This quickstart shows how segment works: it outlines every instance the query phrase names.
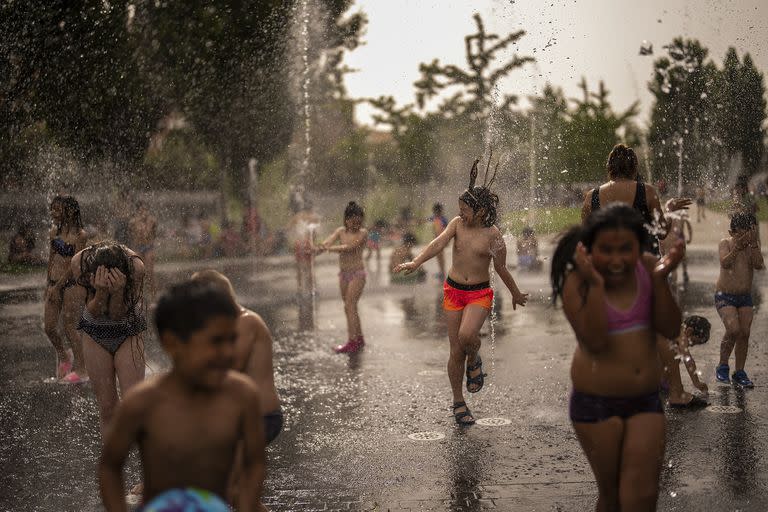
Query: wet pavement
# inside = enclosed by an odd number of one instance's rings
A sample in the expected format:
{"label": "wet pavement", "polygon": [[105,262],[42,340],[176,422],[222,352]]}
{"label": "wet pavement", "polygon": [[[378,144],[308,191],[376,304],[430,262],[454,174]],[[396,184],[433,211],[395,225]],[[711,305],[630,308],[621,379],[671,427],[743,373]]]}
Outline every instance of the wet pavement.
{"label": "wet pavement", "polygon": [[[461,429],[454,425],[445,366],[449,350],[442,316],[440,283],[434,278],[416,286],[387,284],[387,273],[372,271],[359,307],[367,343],[363,353],[351,357],[332,354],[331,345],[344,341],[345,322],[336,282],[337,267],[326,259],[315,268],[319,284],[315,331],[299,332],[293,268],[287,258],[282,263],[220,262],[221,268],[230,275],[243,302],[260,313],[275,332],[275,377],[286,411],[286,429],[270,448],[265,501],[271,510],[507,510],[512,511],[591,510],[597,495],[590,468],[577,442],[567,416],[570,360],[575,341],[562,312],[549,306],[546,274],[514,274],[523,290],[532,293],[531,305],[513,312],[509,293],[502,289],[494,323],[484,327],[481,353],[489,376],[481,393],[466,396],[473,413],[490,424]],[[42,329],[41,289],[7,284],[0,286],[0,435],[0,510],[100,510],[95,474],[99,440],[97,407],[88,386],[64,386],[43,382],[53,371],[53,354]],[[712,304],[713,284],[717,274],[714,246],[691,248],[690,285],[680,296],[685,313],[706,316],[713,324],[711,342],[693,351],[713,404],[740,408],[735,414],[705,410],[668,412],[668,441],[658,510],[683,511],[718,510],[764,511],[768,506],[768,468],[765,455],[768,436],[766,317],[758,305],[747,368],[757,387],[747,392],[713,382],[723,328]],[[153,337],[146,346],[150,371],[160,371],[168,365]],[[186,275],[199,264],[189,263],[180,269],[161,264],[160,285]],[[128,468],[128,483],[139,481],[135,459]],[[767,279],[759,273],[755,290],[765,297]],[[685,388],[692,388],[683,369]],[[434,261],[426,266],[434,274]]]}

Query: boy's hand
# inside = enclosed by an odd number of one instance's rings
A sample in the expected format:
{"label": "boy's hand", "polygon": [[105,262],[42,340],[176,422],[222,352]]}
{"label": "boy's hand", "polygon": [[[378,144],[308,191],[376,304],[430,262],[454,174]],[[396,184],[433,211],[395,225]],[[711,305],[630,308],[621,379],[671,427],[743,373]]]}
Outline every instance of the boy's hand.
{"label": "boy's hand", "polygon": [[573,258],[575,269],[581,278],[593,285],[601,286],[604,285],[604,280],[602,276],[594,267],[592,263],[591,258],[582,242],[578,242]]}
{"label": "boy's hand", "polygon": [[516,310],[516,306],[519,305],[524,307],[527,302],[529,294],[520,292],[512,293],[513,299],[513,310]]}
{"label": "boy's hand", "polygon": [[749,246],[751,234],[750,231],[748,231],[735,238],[734,246],[738,250],[742,250]]}
{"label": "boy's hand", "polygon": [[418,269],[419,265],[412,261],[408,262],[402,263],[394,267],[393,272],[398,273],[404,270],[406,275],[407,275]]}
{"label": "boy's hand", "polygon": [[653,271],[653,276],[665,278],[674,270],[683,258],[684,254],[684,241],[679,239],[675,241],[675,243],[671,250],[663,257],[659,261]]}
{"label": "boy's hand", "polygon": [[674,198],[669,200],[666,204],[668,211],[672,212],[675,211],[688,209],[688,207],[692,204],[692,200],[688,198]]}
{"label": "boy's hand", "polygon": [[708,393],[708,388],[707,384],[700,381],[696,383],[694,383],[694,386],[702,392],[704,393]]}

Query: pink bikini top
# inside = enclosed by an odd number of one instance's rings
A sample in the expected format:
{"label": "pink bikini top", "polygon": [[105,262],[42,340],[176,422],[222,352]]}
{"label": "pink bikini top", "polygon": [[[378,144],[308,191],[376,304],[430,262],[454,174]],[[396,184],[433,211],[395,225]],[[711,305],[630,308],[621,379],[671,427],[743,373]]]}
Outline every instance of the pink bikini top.
{"label": "pink bikini top", "polygon": [[617,334],[634,331],[650,327],[651,323],[651,306],[652,308],[651,280],[649,274],[639,259],[635,269],[635,275],[637,282],[637,293],[634,303],[630,309],[625,311],[617,309],[606,301],[606,309],[608,328],[608,334]]}

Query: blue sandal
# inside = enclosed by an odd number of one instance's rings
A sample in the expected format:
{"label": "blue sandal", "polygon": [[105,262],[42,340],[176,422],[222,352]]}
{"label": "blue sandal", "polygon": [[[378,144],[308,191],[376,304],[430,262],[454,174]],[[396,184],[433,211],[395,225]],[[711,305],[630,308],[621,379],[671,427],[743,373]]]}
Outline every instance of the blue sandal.
{"label": "blue sandal", "polygon": [[[482,371],[482,360],[479,354],[476,357],[476,362],[472,365],[467,365],[466,372],[466,387],[467,391],[471,393],[475,393],[479,392],[482,388],[484,384],[484,377],[488,375]],[[473,377],[470,376],[470,373],[479,369],[481,373]],[[470,385],[476,385],[478,386],[475,390],[470,389]]]}
{"label": "blue sandal", "polygon": [[[467,425],[472,425],[476,422],[465,402],[461,401],[462,402],[454,402],[452,407],[453,411],[454,418],[457,424],[462,426]],[[456,409],[462,408],[464,406],[465,410],[460,412],[456,412]],[[470,419],[465,421],[463,419],[470,416]]]}

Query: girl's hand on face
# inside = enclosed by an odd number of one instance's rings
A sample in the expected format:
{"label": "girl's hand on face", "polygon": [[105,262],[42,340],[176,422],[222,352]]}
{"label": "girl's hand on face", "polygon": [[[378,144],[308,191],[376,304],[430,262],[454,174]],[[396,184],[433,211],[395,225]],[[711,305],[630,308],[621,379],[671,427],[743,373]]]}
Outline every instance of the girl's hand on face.
{"label": "girl's hand on face", "polygon": [[591,258],[582,242],[579,242],[573,255],[575,269],[581,278],[593,285],[604,285],[604,280],[601,274],[593,266]]}
{"label": "girl's hand on face", "polygon": [[94,286],[97,291],[109,291],[110,285],[109,274],[107,269],[103,266],[99,266],[96,270],[95,275],[91,279],[92,286]]}
{"label": "girl's hand on face", "polygon": [[404,263],[400,264],[394,267],[393,272],[398,273],[402,271],[405,271],[406,276],[416,270],[419,266],[412,261]]}
{"label": "girl's hand on face", "polygon": [[653,275],[656,277],[666,278],[677,266],[684,257],[684,241],[679,239],[675,241],[673,248],[661,259],[660,259],[653,271]]}
{"label": "girl's hand on face", "polygon": [[111,292],[121,291],[125,287],[127,280],[125,275],[117,268],[109,269],[110,291]]}

